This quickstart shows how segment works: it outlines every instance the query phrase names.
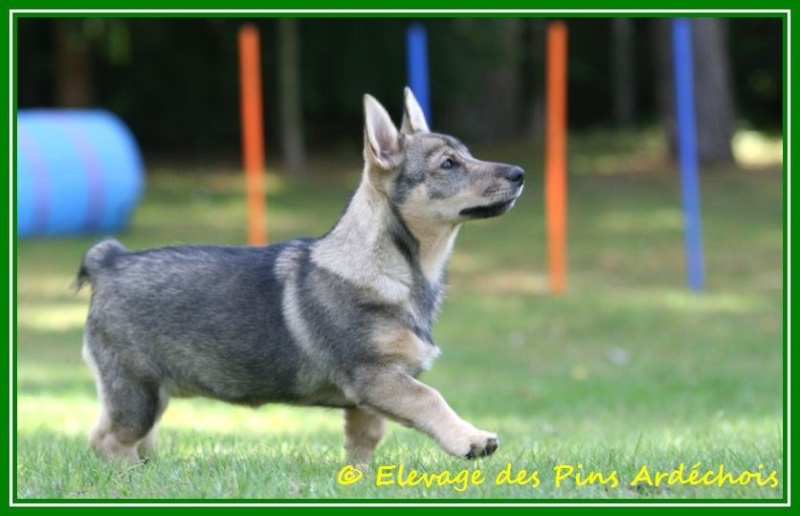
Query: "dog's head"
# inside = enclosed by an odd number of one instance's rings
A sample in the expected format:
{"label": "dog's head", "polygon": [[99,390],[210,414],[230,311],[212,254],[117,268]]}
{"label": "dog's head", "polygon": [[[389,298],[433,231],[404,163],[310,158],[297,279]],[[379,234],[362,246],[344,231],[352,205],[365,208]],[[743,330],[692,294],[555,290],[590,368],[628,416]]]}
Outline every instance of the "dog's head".
{"label": "dog's head", "polygon": [[378,101],[369,95],[364,96],[365,124],[365,140],[364,153],[367,179],[381,192],[386,195],[404,217],[431,223],[457,224],[469,219],[494,217],[508,211],[523,190],[524,174],[522,169],[511,165],[481,161],[473,157],[465,146],[455,138],[430,131],[423,112],[410,89],[406,87],[404,115],[400,131],[396,128],[388,114]]}

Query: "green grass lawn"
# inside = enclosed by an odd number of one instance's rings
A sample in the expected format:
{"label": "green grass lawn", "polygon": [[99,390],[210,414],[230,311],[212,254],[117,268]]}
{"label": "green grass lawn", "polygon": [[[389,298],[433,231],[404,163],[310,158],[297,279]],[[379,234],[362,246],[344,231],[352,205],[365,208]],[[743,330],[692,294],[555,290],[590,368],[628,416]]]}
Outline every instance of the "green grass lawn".
{"label": "green grass lawn", "polygon": [[[344,460],[340,411],[269,406],[253,410],[206,400],[173,400],[160,427],[157,457],[135,469],[100,462],[87,448],[86,435],[98,412],[91,372],[80,360],[81,335],[89,294],[68,289],[83,253],[96,237],[20,241],[17,246],[16,495],[19,501],[50,499],[224,500],[239,499],[370,499],[505,499],[528,500],[567,499],[618,500],[779,499],[785,495],[783,448],[783,199],[781,170],[713,172],[702,180],[707,292],[693,295],[685,287],[678,173],[620,174],[575,173],[570,179],[568,292],[559,298],[548,295],[541,177],[530,158],[522,158],[530,179],[518,206],[505,217],[468,224],[461,232],[450,266],[449,293],[433,335],[444,353],[422,380],[437,388],[466,420],[500,435],[501,445],[495,456],[473,462],[448,457],[428,438],[393,423],[378,449],[373,467],[351,486],[336,481]],[[242,244],[245,238],[244,208],[238,175],[221,173],[160,173],[151,175],[147,193],[127,232],[116,236],[131,248],[188,243]],[[358,176],[326,178],[324,169],[305,181],[270,180],[269,223],[272,240],[323,233],[336,221]],[[655,479],[657,471],[666,473],[657,486],[645,481],[642,467]]]}

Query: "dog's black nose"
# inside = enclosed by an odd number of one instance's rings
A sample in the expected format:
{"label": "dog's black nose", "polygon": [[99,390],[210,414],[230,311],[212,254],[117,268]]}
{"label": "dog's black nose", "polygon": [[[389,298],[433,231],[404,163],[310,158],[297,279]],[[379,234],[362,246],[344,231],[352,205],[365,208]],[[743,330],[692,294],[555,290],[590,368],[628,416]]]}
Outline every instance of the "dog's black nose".
{"label": "dog's black nose", "polygon": [[524,176],[524,171],[520,167],[514,166],[509,169],[506,174],[506,178],[510,181],[516,183],[522,183]]}

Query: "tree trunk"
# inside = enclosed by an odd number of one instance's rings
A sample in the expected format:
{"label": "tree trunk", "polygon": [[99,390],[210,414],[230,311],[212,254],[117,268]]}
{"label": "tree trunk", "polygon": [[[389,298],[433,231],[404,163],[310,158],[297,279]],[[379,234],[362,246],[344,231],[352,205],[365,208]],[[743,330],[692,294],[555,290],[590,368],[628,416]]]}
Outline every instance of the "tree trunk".
{"label": "tree trunk", "polygon": [[[487,19],[459,18],[452,21],[453,35],[458,40],[449,42],[454,48],[475,55],[472,59],[446,64],[454,74],[442,84],[442,104],[441,115],[435,115],[437,129],[456,132],[475,141],[496,141],[518,136],[525,119],[521,68],[523,53],[530,50],[522,48],[524,19]],[[443,59],[453,60],[453,56],[433,54],[430,59],[431,67],[437,66],[437,56]],[[436,75],[434,71],[432,87],[436,87]],[[430,37],[429,41],[433,43],[436,38]]]}
{"label": "tree trunk", "polygon": [[673,80],[674,72],[672,59],[671,34],[672,19],[653,19],[652,26],[653,47],[655,54],[654,58],[656,83],[656,99],[661,122],[668,149],[669,156],[676,158],[677,151],[674,88]]}
{"label": "tree trunk", "polygon": [[[694,78],[694,100],[696,124],[698,159],[705,164],[724,164],[733,162],[731,143],[733,132],[734,114],[727,43],[727,20],[716,18],[697,18],[692,21],[693,66]],[[656,27],[653,32],[655,39],[657,73],[659,87],[658,100],[661,116],[671,155],[675,157],[677,148],[672,50],[671,19],[655,20]]]}
{"label": "tree trunk", "polygon": [[293,176],[303,176],[306,172],[305,163],[306,159],[303,132],[302,113],[302,100],[300,79],[298,20],[294,18],[281,18],[278,23],[279,43],[280,108],[281,120],[281,138],[283,154],[289,174]]}
{"label": "tree trunk", "polygon": [[613,18],[612,23],[613,40],[612,49],[612,59],[614,74],[614,116],[617,127],[626,128],[632,126],[634,120],[635,104],[635,85],[633,69],[634,64],[633,43],[633,20],[629,18]]}
{"label": "tree trunk", "polygon": [[61,18],[53,21],[55,66],[55,100],[57,106],[65,108],[79,108],[88,107],[92,101],[92,95],[91,58],[86,40],[82,35],[80,26],[81,20],[72,18]]}
{"label": "tree trunk", "polygon": [[543,141],[545,130],[545,102],[544,98],[545,90],[545,71],[546,63],[545,56],[547,20],[542,18],[531,18],[523,22],[521,44],[522,52],[520,57],[523,112],[524,116],[520,126],[524,134],[529,134],[533,141]]}
{"label": "tree trunk", "polygon": [[727,44],[728,20],[723,18],[700,18],[693,21],[693,47],[696,99],[695,107],[698,127],[698,152],[701,161],[713,163],[731,163],[733,159],[731,144],[734,120],[729,58]]}
{"label": "tree trunk", "polygon": [[522,49],[521,50],[523,24],[521,19],[493,19],[494,24],[493,28],[498,50],[498,58],[493,69],[483,77],[483,86],[486,94],[483,98],[482,120],[485,124],[486,135],[493,139],[504,139],[517,134],[523,118],[521,109],[522,101],[521,74],[520,66]]}

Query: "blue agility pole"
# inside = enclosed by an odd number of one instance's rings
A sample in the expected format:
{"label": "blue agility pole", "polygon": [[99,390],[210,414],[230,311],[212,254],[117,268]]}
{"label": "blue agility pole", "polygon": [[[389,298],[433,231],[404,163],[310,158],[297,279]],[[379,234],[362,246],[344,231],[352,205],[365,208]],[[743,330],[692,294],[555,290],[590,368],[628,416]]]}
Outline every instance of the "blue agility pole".
{"label": "blue agility pole", "polygon": [[407,68],[409,84],[424,113],[429,125],[431,124],[430,96],[429,93],[427,41],[426,30],[422,24],[412,24],[407,31]]}
{"label": "blue agility pole", "polygon": [[704,287],[700,202],[694,104],[693,70],[691,20],[677,17],[672,24],[672,40],[675,83],[675,97],[679,163],[680,167],[682,199],[684,214],[687,282],[693,291],[701,291]]}

